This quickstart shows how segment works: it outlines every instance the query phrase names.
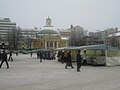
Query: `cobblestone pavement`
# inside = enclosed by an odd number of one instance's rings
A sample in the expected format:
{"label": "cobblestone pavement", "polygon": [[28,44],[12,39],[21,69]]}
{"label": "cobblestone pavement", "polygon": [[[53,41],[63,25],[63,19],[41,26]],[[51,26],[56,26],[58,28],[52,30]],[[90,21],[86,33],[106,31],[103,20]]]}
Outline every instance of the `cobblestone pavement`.
{"label": "cobblestone pavement", "polygon": [[70,69],[65,69],[65,64],[58,63],[56,60],[52,61],[53,60],[46,60],[41,63],[40,61],[39,63],[39,59],[36,59],[36,55],[34,55],[31,58],[29,54],[25,54],[23,55],[15,56],[14,54],[13,58],[14,56],[14,60],[13,62],[9,62],[10,66],[10,69],[6,69],[6,64],[4,63],[2,68],[0,70],[0,90],[120,90],[120,66],[109,67],[101,66],[97,67],[87,66],[82,66],[81,71],[82,72],[76,72],[76,63],[72,64],[74,65],[74,69],[68,68]]}

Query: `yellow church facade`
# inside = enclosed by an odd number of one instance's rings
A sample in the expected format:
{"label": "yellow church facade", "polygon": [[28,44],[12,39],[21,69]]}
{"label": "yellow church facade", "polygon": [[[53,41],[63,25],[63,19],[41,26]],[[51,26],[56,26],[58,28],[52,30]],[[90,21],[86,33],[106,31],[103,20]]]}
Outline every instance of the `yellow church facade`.
{"label": "yellow church facade", "polygon": [[53,36],[49,35],[51,36],[47,35],[49,36],[44,36],[37,38],[39,39],[34,40],[33,44],[33,48],[37,48],[46,49],[53,49],[63,47],[67,47],[68,45],[68,40],[64,40],[60,38],[62,37],[58,36]]}
{"label": "yellow church facade", "polygon": [[46,26],[43,26],[45,27],[41,29],[37,34],[37,38],[33,40],[32,48],[33,47],[34,48],[49,49],[54,49],[62,47],[67,47],[68,45],[68,39],[66,38],[62,38],[60,35],[59,31],[53,28],[53,26],[51,24],[51,19],[48,17],[46,20]]}

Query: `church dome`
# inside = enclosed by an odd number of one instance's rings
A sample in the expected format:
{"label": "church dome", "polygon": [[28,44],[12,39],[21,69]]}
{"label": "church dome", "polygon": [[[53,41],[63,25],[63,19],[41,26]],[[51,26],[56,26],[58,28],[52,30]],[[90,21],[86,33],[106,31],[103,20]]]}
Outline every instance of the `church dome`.
{"label": "church dome", "polygon": [[59,31],[53,28],[52,24],[52,20],[48,17],[46,20],[46,26],[43,26],[45,27],[38,32],[38,36],[45,35],[57,35],[55,36],[59,35]]}
{"label": "church dome", "polygon": [[39,31],[38,34],[39,36],[44,35],[59,35],[59,34],[58,30],[53,29],[55,28],[49,27],[45,27]]}

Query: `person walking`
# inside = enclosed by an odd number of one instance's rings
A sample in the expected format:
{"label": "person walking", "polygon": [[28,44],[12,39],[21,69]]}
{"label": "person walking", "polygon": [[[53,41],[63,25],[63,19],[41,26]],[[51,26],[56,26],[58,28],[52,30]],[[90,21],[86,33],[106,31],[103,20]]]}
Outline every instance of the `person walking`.
{"label": "person walking", "polygon": [[11,60],[13,63],[12,52],[13,51],[10,51],[9,56],[8,62],[9,61]]}
{"label": "person walking", "polygon": [[16,56],[18,56],[18,51],[16,51]]}
{"label": "person walking", "polygon": [[80,54],[81,50],[78,50],[77,53],[76,57],[77,63],[77,72],[80,72],[81,64],[82,57],[81,56],[81,52]]}
{"label": "person walking", "polygon": [[60,60],[63,65],[65,60],[64,52],[65,51],[62,51]]}
{"label": "person walking", "polygon": [[86,66],[87,64],[87,57],[86,50],[84,50],[83,57],[83,65]]}
{"label": "person walking", "polygon": [[38,59],[40,55],[39,54],[39,50],[37,53],[37,59]]}
{"label": "person walking", "polygon": [[2,60],[0,66],[1,69],[3,63],[6,62],[7,68],[8,69],[9,69],[9,65],[7,59],[7,52],[6,54],[5,49],[2,54]]}
{"label": "person walking", "polygon": [[71,57],[71,52],[70,50],[67,54],[67,59],[65,69],[67,69],[67,66],[71,66],[69,67],[74,68],[72,64]]}
{"label": "person walking", "polygon": [[43,56],[43,54],[41,50],[39,53],[40,57],[39,55],[40,58],[40,62],[42,62]]}
{"label": "person walking", "polygon": [[31,50],[30,54],[32,58],[32,56],[33,54]]}
{"label": "person walking", "polygon": [[58,62],[62,62],[59,60],[61,59],[61,55],[62,51],[58,51],[57,55],[58,59]]}

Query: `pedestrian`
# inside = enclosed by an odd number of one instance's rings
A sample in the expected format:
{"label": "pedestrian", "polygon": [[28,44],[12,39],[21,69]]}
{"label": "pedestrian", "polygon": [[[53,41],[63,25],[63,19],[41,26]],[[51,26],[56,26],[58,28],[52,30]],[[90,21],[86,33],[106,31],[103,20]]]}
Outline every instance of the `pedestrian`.
{"label": "pedestrian", "polygon": [[86,66],[87,64],[87,57],[86,50],[84,50],[83,57],[83,65]]}
{"label": "pedestrian", "polygon": [[43,56],[43,54],[41,50],[39,53],[40,57],[39,55],[40,58],[40,62],[42,62]]}
{"label": "pedestrian", "polygon": [[72,64],[71,57],[71,52],[70,50],[67,54],[67,59],[65,69],[67,69],[67,65],[68,66],[72,68],[74,68]]}
{"label": "pedestrian", "polygon": [[76,57],[77,63],[77,72],[80,72],[81,64],[82,57],[81,56],[81,52],[80,54],[81,50],[78,50],[77,53]]}
{"label": "pedestrian", "polygon": [[53,60],[53,55],[54,55],[53,51],[50,51],[50,60]]}
{"label": "pedestrian", "polygon": [[32,53],[33,55],[32,51],[30,53],[32,58]]}
{"label": "pedestrian", "polygon": [[62,51],[58,51],[57,55],[58,59],[58,62],[60,62],[61,55]]}
{"label": "pedestrian", "polygon": [[63,65],[65,60],[64,52],[65,51],[62,51],[60,60]]}
{"label": "pedestrian", "polygon": [[7,68],[8,69],[9,69],[9,65],[7,59],[7,54],[4,49],[2,55],[2,60],[0,66],[1,69],[3,63],[6,62]]}
{"label": "pedestrian", "polygon": [[56,58],[56,52],[53,52],[53,60],[57,59]]}
{"label": "pedestrian", "polygon": [[9,56],[8,62],[9,61],[11,60],[13,63],[12,52],[13,51],[10,51]]}
{"label": "pedestrian", "polygon": [[48,59],[47,58],[47,53],[48,52],[44,51],[44,60]]}
{"label": "pedestrian", "polygon": [[67,56],[67,51],[65,49],[64,54],[64,61],[66,64]]}
{"label": "pedestrian", "polygon": [[37,58],[39,58],[39,50],[37,53]]}
{"label": "pedestrian", "polygon": [[50,51],[48,51],[48,60],[51,60],[50,55]]}
{"label": "pedestrian", "polygon": [[16,56],[18,56],[18,51],[16,51]]}

